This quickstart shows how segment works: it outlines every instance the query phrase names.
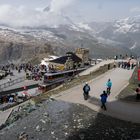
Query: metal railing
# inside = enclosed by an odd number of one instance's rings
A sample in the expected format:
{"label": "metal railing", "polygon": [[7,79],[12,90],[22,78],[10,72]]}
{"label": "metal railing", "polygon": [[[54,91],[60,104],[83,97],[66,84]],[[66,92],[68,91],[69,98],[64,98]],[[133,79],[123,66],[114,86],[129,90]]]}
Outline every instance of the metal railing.
{"label": "metal railing", "polygon": [[0,91],[3,91],[4,89],[14,85],[21,82],[25,80],[25,77],[21,77],[16,79],[15,79],[7,82],[0,85]]}

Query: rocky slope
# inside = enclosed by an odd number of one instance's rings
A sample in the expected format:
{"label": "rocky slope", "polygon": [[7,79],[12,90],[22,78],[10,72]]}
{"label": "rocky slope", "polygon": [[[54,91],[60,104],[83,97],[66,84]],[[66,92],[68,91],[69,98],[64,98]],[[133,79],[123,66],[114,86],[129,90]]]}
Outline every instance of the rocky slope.
{"label": "rocky slope", "polygon": [[[68,51],[73,51],[76,49],[74,48],[82,47],[89,48],[90,50],[90,56],[95,57],[103,57],[113,56],[117,53],[120,52],[127,53],[130,51],[121,48],[113,47],[113,46],[109,44],[109,45],[96,39],[90,30],[84,27],[79,27],[75,25],[59,25],[61,26],[50,28],[46,27],[42,26],[43,27],[33,28],[25,27],[21,29],[17,29],[5,28],[0,28],[0,62],[17,61],[22,61],[29,60],[32,58],[42,56],[40,57],[44,57],[48,54],[63,55]],[[82,26],[84,25],[79,25]]]}
{"label": "rocky slope", "polygon": [[[57,39],[53,41],[50,42],[48,37],[48,39],[39,38],[39,32],[37,33],[38,37],[33,35],[31,35],[25,32],[25,33],[20,31],[16,31],[7,29],[0,29],[0,61],[1,63],[8,62],[8,61],[11,62],[19,60],[17,61],[21,62],[19,61],[24,61],[29,60],[35,57],[44,56],[50,54],[55,54],[55,52],[56,50],[58,55],[63,48],[63,46],[60,46],[58,51],[56,48],[57,48]],[[61,43],[60,41],[59,46]]]}
{"label": "rocky slope", "polygon": [[13,140],[22,138],[36,140],[92,140],[96,139],[103,140],[101,139],[108,140],[114,139],[117,140],[126,140],[139,139],[140,137],[140,131],[139,133],[140,126],[139,124],[135,124],[130,122],[127,122],[103,115],[92,110],[84,106],[76,104],[72,104],[60,101],[53,101],[49,100],[51,101],[46,101],[40,104],[35,107],[32,107],[31,105],[21,108],[19,112],[13,112],[12,116],[10,117],[16,120],[18,119],[19,120],[0,131],[0,136],[1,140]]}

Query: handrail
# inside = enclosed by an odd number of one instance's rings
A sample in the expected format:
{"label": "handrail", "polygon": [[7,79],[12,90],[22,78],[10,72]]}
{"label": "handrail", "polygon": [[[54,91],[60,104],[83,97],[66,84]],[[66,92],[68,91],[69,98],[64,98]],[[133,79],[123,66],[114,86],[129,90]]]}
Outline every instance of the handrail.
{"label": "handrail", "polygon": [[25,80],[25,77],[22,77],[15,79],[7,82],[0,85],[0,91],[3,91],[3,89],[13,85],[17,83],[19,83]]}

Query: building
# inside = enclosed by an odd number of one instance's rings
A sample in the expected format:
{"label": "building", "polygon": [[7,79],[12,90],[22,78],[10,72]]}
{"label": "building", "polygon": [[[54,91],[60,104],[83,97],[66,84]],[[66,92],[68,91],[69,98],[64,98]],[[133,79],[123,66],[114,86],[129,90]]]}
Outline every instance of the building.
{"label": "building", "polygon": [[80,59],[81,57],[82,63],[83,67],[85,64],[89,64],[89,49],[83,48],[77,48],[75,53]]}
{"label": "building", "polygon": [[74,69],[80,67],[82,63],[82,59],[78,57],[78,56],[71,52],[69,52],[65,55],[67,56],[63,56],[56,59],[50,61],[49,64],[50,69],[61,70],[67,70]]}
{"label": "building", "polygon": [[46,66],[47,70],[49,70],[49,62],[52,60],[59,58],[58,56],[49,55],[46,59],[45,57],[43,60],[42,59],[40,65],[42,65]]}

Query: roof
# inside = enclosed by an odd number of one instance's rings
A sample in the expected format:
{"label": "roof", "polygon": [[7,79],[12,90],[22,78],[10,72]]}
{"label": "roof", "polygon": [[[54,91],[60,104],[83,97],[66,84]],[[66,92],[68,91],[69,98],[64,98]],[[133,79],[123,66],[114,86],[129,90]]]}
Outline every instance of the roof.
{"label": "roof", "polygon": [[65,64],[68,59],[69,56],[74,62],[74,63],[78,63],[82,61],[83,60],[74,54],[75,53],[70,52],[68,53],[66,54],[68,55],[60,57],[56,59],[50,61],[50,62],[62,64]]}

